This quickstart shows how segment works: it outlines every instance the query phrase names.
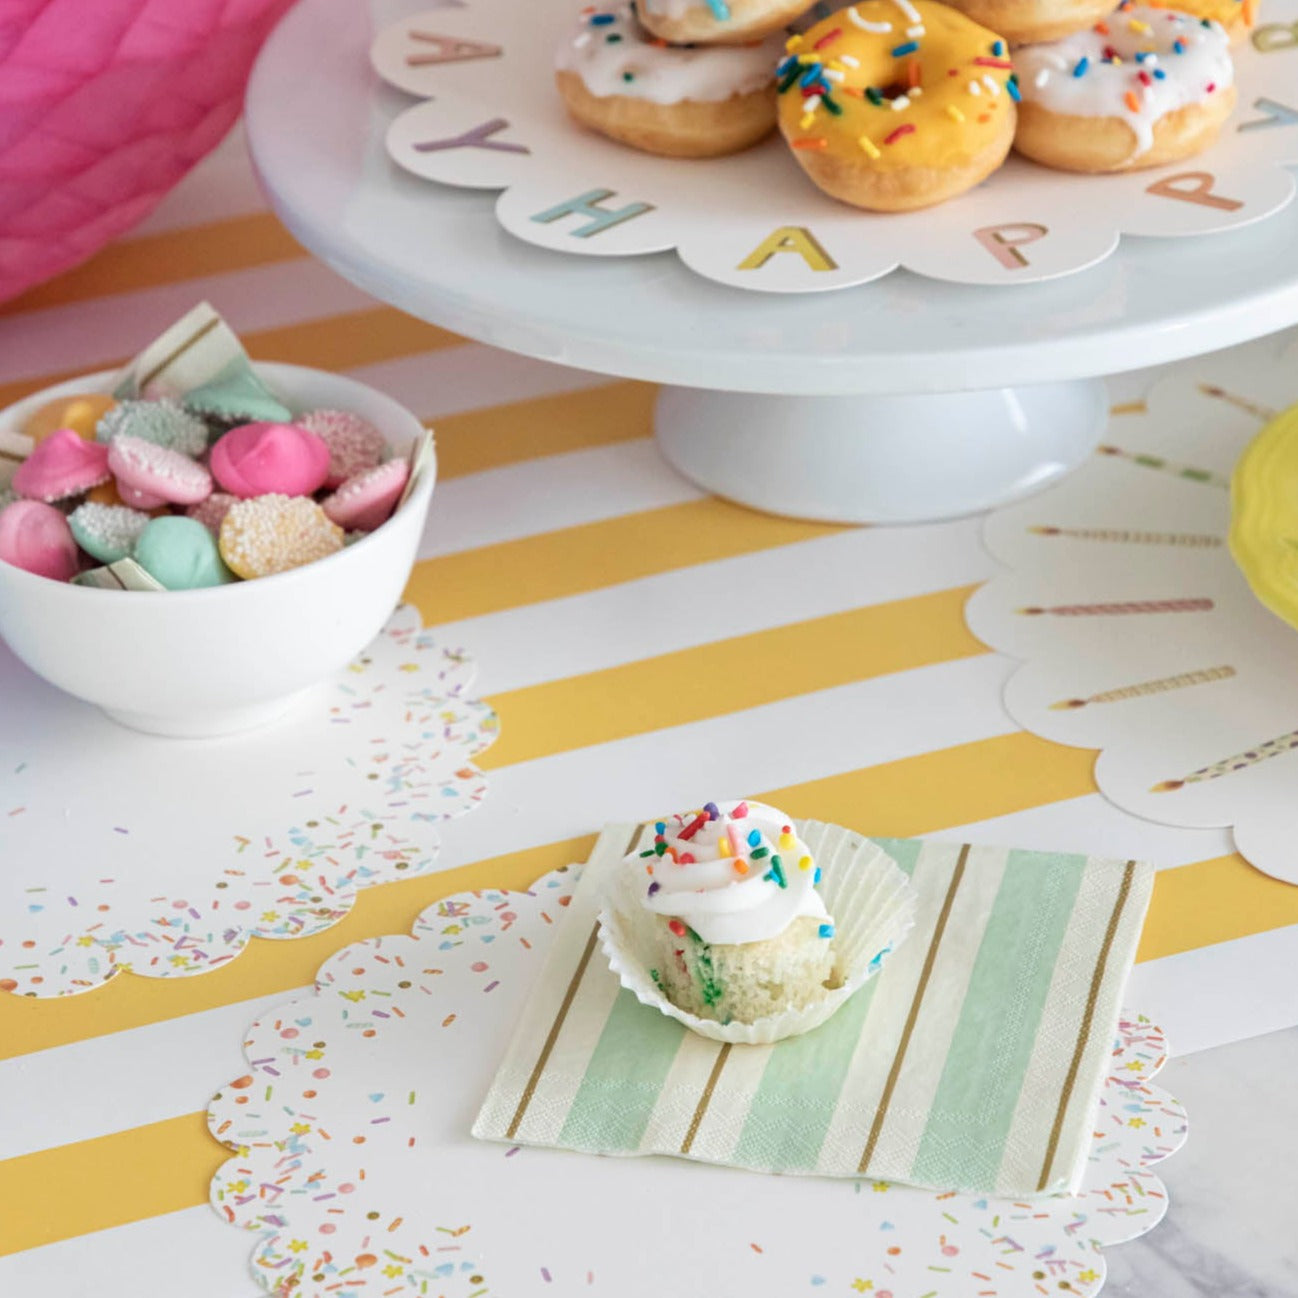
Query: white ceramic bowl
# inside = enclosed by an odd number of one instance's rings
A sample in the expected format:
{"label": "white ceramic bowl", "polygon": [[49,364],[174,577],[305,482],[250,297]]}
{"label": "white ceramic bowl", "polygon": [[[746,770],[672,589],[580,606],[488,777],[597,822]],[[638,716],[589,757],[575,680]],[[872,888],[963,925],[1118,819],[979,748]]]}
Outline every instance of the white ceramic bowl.
{"label": "white ceramic bowl", "polygon": [[[399,599],[413,565],[434,485],[435,462],[403,506],[375,532],[325,559],[274,576],[194,591],[154,592],[109,591],[52,581],[0,561],[0,636],[28,667],[61,689],[101,708],[111,718],[131,728],[159,735],[203,738],[251,728],[282,716],[300,695],[338,671],[378,633]],[[292,409],[331,407],[353,411],[381,429],[397,453],[404,455],[422,428],[414,414],[373,388],[337,375],[293,365],[257,364],[255,368]],[[110,389],[114,374],[106,371],[52,386],[0,412],[0,429],[18,429],[36,407],[60,395]]]}

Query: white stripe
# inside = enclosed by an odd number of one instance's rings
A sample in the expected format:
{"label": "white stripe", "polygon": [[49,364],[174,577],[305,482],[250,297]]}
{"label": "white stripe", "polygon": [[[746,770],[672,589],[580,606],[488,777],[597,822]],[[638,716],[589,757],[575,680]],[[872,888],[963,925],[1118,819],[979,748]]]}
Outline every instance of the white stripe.
{"label": "white stripe", "polygon": [[[610,385],[610,376],[557,365],[475,343],[350,368],[345,374],[375,387],[402,403],[427,422],[458,413],[479,412],[530,399]],[[510,412],[501,412],[501,421],[511,418]]]}
{"label": "white stripe", "polygon": [[730,1157],[741,1139],[746,1119],[770,1058],[773,1046],[741,1046],[728,1054],[722,1077],[722,1089],[716,1094],[703,1115],[688,1156],[709,1161],[723,1161]]}
{"label": "white stripe", "polygon": [[633,513],[703,498],[703,493],[672,471],[648,439],[552,456],[456,478],[435,488],[428,526],[419,548],[419,558],[428,558]]}
{"label": "white stripe", "polygon": [[1298,1020],[1298,982],[1290,972],[1298,966],[1298,924],[1137,964],[1127,987],[1125,1003],[1150,1017],[1166,1031],[1172,1052],[1178,1056],[1293,1026]]}
{"label": "white stripe", "polygon": [[[1011,732],[1013,727],[996,702],[1007,665],[990,655],[835,687],[736,712],[492,770],[489,798],[510,814],[480,814],[449,822],[443,828],[443,861],[446,867],[588,833],[602,822],[636,822],[660,813],[664,807],[695,805],[706,797],[729,798],[820,778]],[[862,807],[857,829],[868,825],[873,810]],[[717,788],[718,770],[723,768],[726,788]]]}
{"label": "white stripe", "polygon": [[1229,829],[1192,829],[1160,825],[1125,812],[1097,793],[1029,809],[931,835],[940,840],[1009,845],[1027,850],[1074,853],[1113,858],[1147,860],[1159,868],[1169,868],[1231,854],[1234,850]]}
{"label": "white stripe", "polygon": [[269,1009],[311,989],[299,988],[36,1052],[0,1061],[0,1095],[25,1102],[0,1104],[0,1160],[169,1119],[205,1108],[213,1093],[227,1081],[248,1071],[241,1048],[248,1026]]}
{"label": "white stripe", "polygon": [[[971,584],[986,577],[992,565],[975,542],[974,522],[966,520],[922,529],[859,529],[697,565],[571,596],[439,625],[438,636],[444,643],[469,645],[483,668],[478,687],[485,693],[518,689],[858,608]],[[754,592],[754,597],[693,598],[682,590],[685,582],[694,591]]]}
{"label": "white stripe", "polygon": [[202,299],[211,300],[238,334],[303,323],[336,314],[374,308],[375,301],[311,258],[247,269],[0,318],[0,381],[20,380],[58,371],[94,371],[140,349]]}
{"label": "white stripe", "polygon": [[[686,1136],[695,1111],[718,1059],[722,1044],[691,1032],[686,1032],[665,1078],[638,1148],[660,1149],[665,1148],[679,1149]],[[737,1111],[727,1096],[724,1104],[731,1114]],[[691,1103],[682,1104],[682,1097],[691,1097]],[[728,1066],[723,1072],[723,1078],[728,1078]]]}
{"label": "white stripe", "polygon": [[266,1293],[251,1276],[248,1262],[258,1236],[227,1225],[205,1204],[0,1258],[0,1293],[13,1298],[68,1298],[87,1294],[157,1296],[183,1293],[186,1298],[266,1298]]}

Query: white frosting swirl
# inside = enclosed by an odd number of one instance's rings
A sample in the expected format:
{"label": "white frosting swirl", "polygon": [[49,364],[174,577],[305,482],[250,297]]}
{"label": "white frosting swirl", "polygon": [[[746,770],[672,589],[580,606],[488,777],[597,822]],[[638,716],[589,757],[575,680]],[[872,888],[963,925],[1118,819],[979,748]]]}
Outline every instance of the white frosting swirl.
{"label": "white frosting swirl", "polygon": [[784,814],[766,804],[750,802],[710,804],[706,810],[669,816],[656,824],[627,861],[646,873],[644,906],[658,914],[679,920],[709,944],[742,944],[776,937],[800,916],[830,919],[815,885],[820,874],[810,853]]}
{"label": "white frosting swirl", "polygon": [[1233,83],[1234,73],[1225,30],[1219,24],[1176,11],[1131,4],[1115,12],[1102,23],[1055,42],[1020,48],[1011,54],[1023,99],[1058,114],[1082,117],[1116,117],[1128,122],[1136,137],[1135,157],[1151,149],[1155,122],[1186,105],[1201,103]]}
{"label": "white frosting swirl", "polygon": [[718,102],[774,84],[774,67],[784,49],[777,37],[751,45],[671,46],[655,41],[639,26],[630,3],[615,3],[605,8],[579,13],[574,30],[560,41],[555,60],[556,69],[578,75],[588,91],[596,97],[624,96],[669,105],[683,101]]}

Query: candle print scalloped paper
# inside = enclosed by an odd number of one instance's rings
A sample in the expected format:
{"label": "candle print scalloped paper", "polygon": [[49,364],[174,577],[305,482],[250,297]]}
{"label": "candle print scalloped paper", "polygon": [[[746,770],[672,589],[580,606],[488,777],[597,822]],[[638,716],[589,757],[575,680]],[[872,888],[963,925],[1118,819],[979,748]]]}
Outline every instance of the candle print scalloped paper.
{"label": "candle print scalloped paper", "polygon": [[1005,708],[1024,729],[1056,742],[1100,750],[1094,775],[1102,793],[1117,805],[1149,820],[1186,827],[1231,827],[1237,850],[1259,870],[1298,884],[1298,806],[1292,794],[1298,774],[1298,633],[1257,601],[1227,551],[1231,466],[1272,414],[1298,401],[1298,343],[1285,353],[1275,339],[1181,365],[1153,388],[1146,402],[1116,409],[1095,457],[1055,487],[991,514],[984,528],[985,545],[1010,570],[976,591],[965,607],[969,627],[985,644],[1023,661],[1005,688]]}
{"label": "candle print scalloped paper", "polygon": [[[458,187],[501,191],[495,209],[500,225],[525,242],[586,257],[640,255],[672,250],[698,275],[733,286],[768,292],[819,292],[874,280],[902,267],[931,278],[974,284],[1021,284],[1076,273],[1112,255],[1122,235],[1161,237],[1215,234],[1265,219],[1292,201],[1296,182],[1284,165],[1298,162],[1298,0],[1265,0],[1253,38],[1234,48],[1239,103],[1213,149],[1177,164],[1121,175],[1076,175],[1037,166],[1015,155],[980,187],[949,202],[912,213],[871,214],[838,204],[811,186],[778,136],[733,156],[700,160],[665,159],[624,147],[575,125],[565,113],[553,80],[554,51],[582,8],[575,0],[470,0],[465,7],[434,9],[403,18],[378,33],[370,53],[375,70],[389,83],[427,101],[401,112],[388,129],[387,151],[400,166],[422,178]],[[590,39],[608,39],[596,25]]]}
{"label": "candle print scalloped paper", "polygon": [[222,1218],[255,1234],[250,1268],[267,1291],[302,1298],[357,1298],[382,1293],[474,1298],[587,1293],[639,1298],[693,1292],[701,1275],[716,1298],[823,1289],[882,1298],[967,1298],[978,1291],[1013,1298],[1060,1292],[1091,1298],[1105,1283],[1104,1249],[1153,1229],[1167,1209],[1166,1190],[1151,1167],[1177,1150],[1186,1136],[1185,1110],[1150,1081],[1168,1053],[1160,1030],[1139,1015],[1124,1014],[1101,1099],[1083,1194],[1028,1203],[925,1191],[879,1182],[764,1176],[673,1159],[600,1157],[476,1141],[468,1132],[577,879],[576,869],[548,874],[527,893],[487,891],[450,897],[423,912],[411,936],[384,937],[350,946],[322,966],[313,995],[280,1006],[252,1025],[244,1045],[249,1071],[219,1092],[209,1107],[210,1130],[236,1152],[213,1178],[211,1201]]}
{"label": "candle print scalloped paper", "polygon": [[193,741],[137,734],[41,681],[8,654],[0,655],[0,690],[7,701],[0,739],[0,909],[8,918],[0,932],[0,989],[42,998],[91,990],[125,969],[149,977],[189,976],[216,968],[237,957],[252,936],[285,939],[307,936],[335,924],[349,911],[359,889],[436,870],[439,822],[472,810],[484,796],[487,782],[472,760],[496,738],[498,720],[490,707],[469,694],[477,667],[465,653],[438,645],[413,608],[401,607],[364,653],[277,724],[242,735]]}

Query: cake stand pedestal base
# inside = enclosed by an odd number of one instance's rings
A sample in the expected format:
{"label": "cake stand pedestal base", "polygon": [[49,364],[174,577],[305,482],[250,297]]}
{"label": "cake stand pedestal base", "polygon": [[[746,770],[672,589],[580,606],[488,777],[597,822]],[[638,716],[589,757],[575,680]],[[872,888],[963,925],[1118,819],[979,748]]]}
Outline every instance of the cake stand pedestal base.
{"label": "cake stand pedestal base", "polygon": [[940,520],[982,511],[1042,489],[1085,459],[1098,443],[1107,419],[1107,394],[1102,380],[1082,380],[1033,386],[952,393],[891,396],[797,396],[736,393],[664,386],[658,399],[654,426],[661,451],[679,472],[708,491],[759,510],[806,519],[845,523],[892,523]]}

